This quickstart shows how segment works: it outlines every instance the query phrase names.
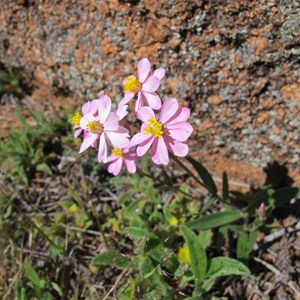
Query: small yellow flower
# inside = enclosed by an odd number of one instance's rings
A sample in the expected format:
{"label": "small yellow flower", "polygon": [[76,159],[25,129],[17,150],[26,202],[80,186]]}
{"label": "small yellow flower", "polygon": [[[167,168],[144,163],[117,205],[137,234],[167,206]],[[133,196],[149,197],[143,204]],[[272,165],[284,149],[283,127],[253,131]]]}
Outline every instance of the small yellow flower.
{"label": "small yellow flower", "polygon": [[178,252],[178,256],[177,256],[179,261],[189,264],[191,264],[190,253],[190,251],[187,245],[183,245],[185,246],[179,248]]}
{"label": "small yellow flower", "polygon": [[73,117],[72,116],[71,123],[72,125],[76,125],[79,126],[81,118],[82,118],[79,112],[76,112]]}
{"label": "small yellow flower", "polygon": [[169,218],[169,224],[173,227],[177,227],[179,222],[179,220],[174,216],[173,216]]}
{"label": "small yellow flower", "polygon": [[119,229],[119,225],[116,223],[115,222],[112,226],[112,230],[115,232],[117,232]]}

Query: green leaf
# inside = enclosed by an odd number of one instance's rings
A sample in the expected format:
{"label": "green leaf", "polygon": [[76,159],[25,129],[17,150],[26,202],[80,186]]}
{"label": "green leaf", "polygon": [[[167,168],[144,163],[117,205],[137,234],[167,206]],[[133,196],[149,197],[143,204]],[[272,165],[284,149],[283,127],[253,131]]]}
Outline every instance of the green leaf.
{"label": "green leaf", "polygon": [[121,291],[121,294],[119,291],[118,299],[121,300],[132,300],[136,299],[135,296],[135,291],[136,287],[135,280],[133,278],[129,278],[130,285],[124,290]]}
{"label": "green leaf", "polygon": [[127,201],[132,200],[133,194],[134,196],[135,192],[127,192],[123,193],[120,197],[118,201],[120,205],[123,204],[125,204]]}
{"label": "green leaf", "polygon": [[185,225],[193,229],[202,229],[200,230],[215,228],[238,220],[242,218],[242,214],[240,212],[236,211],[227,211],[223,212],[220,212],[209,215],[204,216],[192,221],[187,222]]}
{"label": "green leaf", "polygon": [[36,170],[39,171],[44,172],[50,174],[52,173],[50,167],[49,168],[48,164],[44,163],[41,163],[36,165]]}
{"label": "green leaf", "polygon": [[16,298],[19,300],[27,300],[28,298],[26,294],[26,291],[24,287],[22,287],[22,282],[18,277],[16,280]]}
{"label": "green leaf", "polygon": [[136,219],[137,216],[136,211],[139,207],[142,200],[140,199],[134,201],[129,204],[124,208],[123,213],[124,218],[129,219],[127,220],[132,220]]}
{"label": "green leaf", "polygon": [[216,195],[217,193],[217,187],[212,177],[205,167],[199,162],[190,157],[186,157],[186,158],[194,167],[198,173],[202,180],[204,185],[212,195]]}
{"label": "green leaf", "polygon": [[212,235],[212,234],[211,230],[203,230],[199,233],[198,238],[200,243],[204,249],[205,249],[211,245]]}
{"label": "green leaf", "polygon": [[215,200],[217,200],[216,197],[210,195],[206,200],[202,208],[201,207],[200,215],[204,214],[204,212],[212,206]]}
{"label": "green leaf", "polygon": [[252,196],[246,194],[238,191],[231,191],[229,192],[237,198],[237,200],[239,200],[248,204],[249,203],[251,202],[252,198]]}
{"label": "green leaf", "polygon": [[205,276],[207,267],[207,258],[205,250],[199,239],[195,233],[189,228],[181,224],[180,229],[187,244],[190,252],[191,266],[192,271],[195,277],[196,285],[199,286]]}
{"label": "green leaf", "polygon": [[225,276],[234,275],[247,276],[250,274],[250,270],[242,263],[237,260],[231,258],[225,257],[214,257],[210,262],[207,274],[206,273],[207,280],[204,284],[203,287],[206,291],[210,290],[215,281],[218,277]]}
{"label": "green leaf", "polygon": [[147,194],[150,200],[153,204],[158,204],[159,202],[159,196],[158,198],[155,192],[154,187],[151,185],[150,184],[147,188]]}
{"label": "green leaf", "polygon": [[223,186],[222,195],[224,200],[229,199],[230,199],[229,196],[229,187],[227,173],[225,172],[223,172]]}
{"label": "green leaf", "polygon": [[269,194],[273,192],[273,190],[269,188],[270,189],[263,189],[257,192],[256,194],[252,195],[248,202],[248,206],[247,210],[249,214],[253,214],[255,211],[255,209],[257,209],[261,203],[267,200]]}
{"label": "green leaf", "polygon": [[130,260],[123,256],[119,251],[115,250],[109,250],[109,251],[102,253],[96,256],[92,259],[92,264],[95,265],[113,265],[117,266],[121,268],[125,268],[129,267],[130,263]]}
{"label": "green leaf", "polygon": [[58,293],[60,297],[63,297],[63,291],[61,287],[55,282],[51,282],[51,285],[54,290]]}
{"label": "green leaf", "polygon": [[145,228],[141,228],[133,226],[130,226],[128,230],[128,235],[129,235],[134,239],[138,239],[142,238],[143,239],[147,238],[158,239],[158,237],[154,234],[150,232]]}
{"label": "green leaf", "polygon": [[83,210],[85,209],[85,204],[82,198],[81,197],[71,185],[69,185],[68,188],[68,194],[75,200],[79,207]]}
{"label": "green leaf", "polygon": [[258,235],[258,231],[253,231],[249,233],[245,232],[246,231],[241,231],[239,235],[238,241],[237,244],[237,257],[240,259],[248,259],[249,257],[249,255],[256,241],[256,239]]}
{"label": "green leaf", "polygon": [[35,270],[30,263],[26,260],[25,259],[24,266],[25,272],[27,276],[33,284],[35,288],[36,289],[38,294],[40,294],[42,288],[43,289],[45,286],[45,281],[41,279],[37,272]]}

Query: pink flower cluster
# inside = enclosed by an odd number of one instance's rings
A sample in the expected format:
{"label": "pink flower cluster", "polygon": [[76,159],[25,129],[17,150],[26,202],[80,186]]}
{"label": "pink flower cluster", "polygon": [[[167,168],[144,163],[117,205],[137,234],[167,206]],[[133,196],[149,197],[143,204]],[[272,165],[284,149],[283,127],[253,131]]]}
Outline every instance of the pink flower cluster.
{"label": "pink flower cluster", "polygon": [[[160,68],[151,73],[150,71],[151,67],[148,58],[143,58],[138,62],[137,73],[137,77],[133,75],[129,76],[123,81],[124,89],[124,98],[120,101],[116,110],[112,112],[112,105],[110,97],[106,95],[102,96],[98,99],[86,102],[82,107],[82,114],[77,111],[71,121],[75,129],[74,137],[77,138],[83,133],[83,141],[81,145],[79,153],[81,153],[90,147],[98,148],[98,162],[109,163],[108,171],[114,175],[118,175],[124,165],[129,173],[135,173],[138,159],[144,155],[149,151],[153,162],[157,164],[167,165],[169,162],[169,152],[179,157],[183,157],[187,155],[189,150],[187,141],[193,130],[192,126],[187,122],[191,111],[187,108],[180,108],[177,99],[173,98],[168,99],[163,102],[156,92],[160,85],[161,80],[165,74],[165,69]],[[129,130],[120,125],[120,121],[128,114],[128,102],[137,97],[135,108],[136,117],[142,122],[140,131],[130,139]],[[161,110],[156,116],[154,110]],[[108,153],[109,149],[111,152],[110,156]]]}

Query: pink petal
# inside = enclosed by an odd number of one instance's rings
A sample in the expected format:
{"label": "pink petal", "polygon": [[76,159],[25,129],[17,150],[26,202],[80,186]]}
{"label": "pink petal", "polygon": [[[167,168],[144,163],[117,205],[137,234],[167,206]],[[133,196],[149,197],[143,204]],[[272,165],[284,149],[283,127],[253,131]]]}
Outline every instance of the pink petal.
{"label": "pink petal", "polygon": [[140,157],[144,155],[148,150],[152,144],[154,140],[154,138],[155,137],[151,136],[149,138],[142,143],[137,147],[137,155]]}
{"label": "pink petal", "polygon": [[189,118],[190,114],[190,109],[185,107],[178,109],[178,111],[168,120],[167,124],[174,124],[180,122],[184,122]]}
{"label": "pink petal", "polygon": [[138,96],[135,107],[135,111],[136,113],[139,109],[140,108],[143,106],[144,106],[145,99],[142,93],[140,92],[138,92]]}
{"label": "pink petal", "polygon": [[82,132],[82,127],[81,129],[80,127],[76,129],[74,133],[74,138],[78,138]]}
{"label": "pink petal", "polygon": [[151,108],[156,110],[160,109],[162,104],[161,105],[161,100],[159,96],[155,93],[151,93],[143,91],[141,92],[146,99],[148,103]]}
{"label": "pink petal", "polygon": [[98,144],[98,142],[96,139],[95,142],[90,146],[93,148],[97,148]]}
{"label": "pink petal", "polygon": [[102,133],[100,137],[99,147],[98,156],[98,161],[101,162],[103,161],[105,164],[107,160],[107,145],[106,138],[104,133]]}
{"label": "pink petal", "polygon": [[117,114],[113,112],[111,112],[108,116],[106,120],[103,125],[104,126],[104,130],[113,131],[117,130],[119,126],[119,118]]}
{"label": "pink petal", "polygon": [[129,138],[129,130],[122,126],[119,126],[116,132],[121,133],[126,133]]}
{"label": "pink petal", "polygon": [[89,113],[90,109],[91,102],[89,101],[85,103],[84,103],[82,107],[82,114],[84,115],[88,113]]}
{"label": "pink petal", "polygon": [[166,72],[164,68],[160,68],[156,70],[155,69],[154,76],[155,76],[160,80],[164,77],[165,73]]}
{"label": "pink petal", "polygon": [[169,162],[169,157],[167,147],[163,138],[157,138],[151,150],[152,161],[158,164],[162,164],[167,165]]}
{"label": "pink petal", "polygon": [[117,109],[116,114],[118,115],[119,119],[120,120],[121,120],[129,113],[127,109],[128,109],[128,105],[120,105],[120,103]]}
{"label": "pink petal", "polygon": [[183,157],[187,155],[189,150],[188,146],[185,142],[181,142],[174,140],[171,139],[171,138],[167,138],[165,139],[167,147],[174,155],[175,155],[179,157]]}
{"label": "pink petal", "polygon": [[142,58],[138,63],[137,70],[138,68],[138,79],[142,84],[145,81],[150,71],[150,62],[148,58]]}
{"label": "pink petal", "polygon": [[81,118],[80,123],[80,127],[83,129],[87,130],[87,124],[94,121],[98,121],[93,115],[88,113],[88,114],[85,115]]}
{"label": "pink petal", "polygon": [[90,110],[89,108],[89,113],[95,115],[98,111],[99,99],[95,99],[91,101]]}
{"label": "pink petal", "polygon": [[98,109],[98,115],[100,123],[104,124],[111,110],[111,100],[109,96],[105,95],[99,98]]}
{"label": "pink petal", "polygon": [[131,173],[135,173],[136,171],[136,161],[134,160],[132,160],[124,158],[124,162],[128,172]]}
{"label": "pink petal", "polygon": [[108,172],[114,174],[112,175],[116,176],[120,173],[122,166],[123,159],[122,158],[118,158],[117,160],[111,163],[108,167]]}
{"label": "pink petal", "polygon": [[189,123],[185,122],[181,122],[179,123],[174,123],[176,124],[166,126],[166,127],[168,130],[171,137],[176,140],[182,142],[187,140],[191,134],[193,130],[193,128]]}
{"label": "pink petal", "polygon": [[79,153],[81,153],[87,149],[97,140],[98,136],[97,134],[90,134],[87,136],[88,137],[84,139],[79,151]]}
{"label": "pink petal", "polygon": [[155,115],[153,111],[150,107],[144,106],[145,107],[141,107],[138,111],[137,114],[137,118],[143,122],[147,123],[149,122],[147,121],[153,117],[155,117]]}
{"label": "pink petal", "polygon": [[171,99],[167,99],[163,104],[161,111],[160,122],[164,124],[175,114],[178,109],[178,102],[176,98],[169,98]]}
{"label": "pink petal", "polygon": [[120,158],[113,154],[109,156],[108,155],[107,162],[108,163],[109,163],[114,161]]}
{"label": "pink petal", "polygon": [[130,144],[129,137],[128,133],[119,132],[115,131],[106,131],[105,133],[108,138],[113,146],[117,148],[124,148],[129,146]]}
{"label": "pink petal", "polygon": [[140,144],[144,142],[152,136],[149,134],[145,135],[144,133],[140,132],[133,136],[131,140],[131,144],[129,145],[134,146]]}
{"label": "pink petal", "polygon": [[151,76],[143,83],[142,87],[142,91],[150,92],[154,92],[158,89],[160,84],[160,80],[155,76],[153,76],[155,75]]}
{"label": "pink petal", "polygon": [[120,102],[118,106],[120,107],[121,106],[126,104],[133,98],[135,94],[132,92],[128,92],[126,93],[125,93],[124,97]]}

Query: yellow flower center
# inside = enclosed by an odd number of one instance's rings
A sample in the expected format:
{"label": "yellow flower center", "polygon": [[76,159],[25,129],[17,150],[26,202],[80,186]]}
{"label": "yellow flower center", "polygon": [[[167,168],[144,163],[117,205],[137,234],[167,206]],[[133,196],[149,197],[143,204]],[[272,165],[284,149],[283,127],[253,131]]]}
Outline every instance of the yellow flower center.
{"label": "yellow flower center", "polygon": [[120,149],[116,148],[113,148],[112,150],[112,154],[118,156],[116,157],[122,158],[123,157],[123,153]]}
{"label": "yellow flower center", "polygon": [[71,124],[74,125],[79,125],[80,123],[81,118],[82,118],[79,112],[75,112],[75,113],[71,120]]}
{"label": "yellow flower center", "polygon": [[144,129],[144,133],[146,134],[150,134],[154,137],[156,138],[160,138],[164,133],[163,129],[163,125],[156,120],[155,117],[153,117],[148,120],[149,125]]}
{"label": "yellow flower center", "polygon": [[103,124],[102,124],[98,121],[91,121],[93,122],[89,122],[86,127],[87,127],[88,131],[92,132],[91,133],[100,135],[103,131],[104,129]]}
{"label": "yellow flower center", "polygon": [[131,75],[126,78],[124,86],[124,92],[131,92],[138,93],[141,89],[142,85],[141,84],[136,78],[136,77]]}
{"label": "yellow flower center", "polygon": [[185,245],[185,246],[179,248],[178,252],[178,256],[177,256],[179,261],[189,264],[191,264],[190,254],[190,250],[189,250],[188,246]]}

